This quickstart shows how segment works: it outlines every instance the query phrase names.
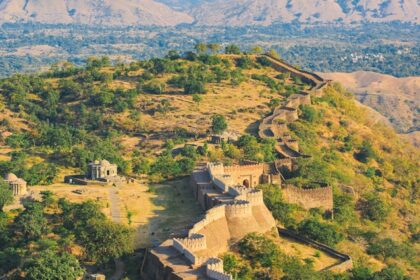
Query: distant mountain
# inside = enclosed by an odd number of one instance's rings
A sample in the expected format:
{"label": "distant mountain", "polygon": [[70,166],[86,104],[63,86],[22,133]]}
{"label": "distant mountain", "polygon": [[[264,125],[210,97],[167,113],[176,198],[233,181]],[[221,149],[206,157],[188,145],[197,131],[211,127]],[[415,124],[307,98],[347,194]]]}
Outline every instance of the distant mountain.
{"label": "distant mountain", "polygon": [[52,23],[75,23],[90,24],[113,25],[162,25],[160,26],[174,25],[193,22],[193,18],[185,13],[177,11],[161,3],[151,0],[46,0],[0,0],[0,22],[27,22]]}
{"label": "distant mountain", "polygon": [[280,22],[286,23],[297,22],[308,24],[339,22],[349,23],[354,22],[379,22],[400,21],[420,24],[420,2],[416,0],[280,0],[117,0],[0,0],[0,22],[21,22],[60,23],[104,24],[113,25],[175,25],[183,23],[194,23],[198,25],[223,26],[268,25]]}
{"label": "distant mountain", "polygon": [[[236,26],[247,25],[269,25],[273,23],[280,22],[320,23],[337,22],[344,22],[348,23],[365,21],[374,22],[382,22],[398,20],[416,23],[420,23],[420,3],[416,0],[310,0],[221,0],[207,1],[203,0],[195,3],[189,14],[194,16],[198,24],[207,25],[232,25]],[[173,0],[166,0],[167,5]]]}

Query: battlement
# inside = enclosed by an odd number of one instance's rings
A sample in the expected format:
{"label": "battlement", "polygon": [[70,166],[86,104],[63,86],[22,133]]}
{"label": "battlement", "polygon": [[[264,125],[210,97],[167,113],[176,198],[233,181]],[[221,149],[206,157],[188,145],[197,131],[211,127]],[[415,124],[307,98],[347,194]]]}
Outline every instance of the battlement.
{"label": "battlement", "polygon": [[259,164],[255,164],[255,163],[253,164],[234,165],[232,166],[224,166],[224,170],[225,174],[237,173],[244,172],[254,171],[259,170],[263,170],[263,164],[257,163]]}
{"label": "battlement", "polygon": [[227,204],[226,205],[226,216],[229,220],[229,218],[246,217],[252,215],[252,206],[250,202],[245,200],[236,200]]}
{"label": "battlement", "polygon": [[252,206],[259,205],[260,205],[264,204],[263,197],[263,192],[262,190],[254,189],[252,190],[246,194],[246,198],[248,202],[249,201]]}
{"label": "battlement", "polygon": [[178,239],[179,243],[180,242],[187,248],[191,251],[193,252],[207,249],[206,238],[204,235],[196,233],[193,234],[190,235],[190,236],[186,238]]}
{"label": "battlement", "polygon": [[212,258],[208,260],[206,267],[206,273],[209,278],[217,280],[231,280],[233,279],[231,275],[226,273],[224,273],[223,266],[223,262],[221,259],[217,258]]}

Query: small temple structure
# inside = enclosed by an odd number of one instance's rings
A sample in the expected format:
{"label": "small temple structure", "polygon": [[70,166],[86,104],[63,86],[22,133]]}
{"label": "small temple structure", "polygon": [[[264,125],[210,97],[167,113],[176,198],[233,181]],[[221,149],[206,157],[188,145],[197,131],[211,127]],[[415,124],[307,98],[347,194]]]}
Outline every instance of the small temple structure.
{"label": "small temple structure", "polygon": [[4,179],[9,185],[13,192],[13,196],[21,196],[27,194],[27,182],[21,178],[19,178],[14,174],[12,173],[8,173],[4,178]]}

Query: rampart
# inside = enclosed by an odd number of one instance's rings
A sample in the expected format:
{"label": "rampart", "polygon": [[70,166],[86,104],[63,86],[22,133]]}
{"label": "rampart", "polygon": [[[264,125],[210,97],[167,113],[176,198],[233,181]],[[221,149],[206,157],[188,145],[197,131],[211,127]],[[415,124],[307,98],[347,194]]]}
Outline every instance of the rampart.
{"label": "rampart", "polygon": [[206,242],[206,238],[204,235],[200,234],[192,234],[188,237],[179,239],[176,239],[180,242],[187,248],[193,252],[197,251],[204,250],[207,248]]}
{"label": "rampart", "polygon": [[252,190],[246,194],[246,200],[249,201],[252,206],[258,205],[262,205],[264,204],[263,195],[263,191],[257,189],[253,189],[255,190]]}
{"label": "rampart", "polygon": [[217,220],[221,219],[225,217],[225,205],[219,205],[215,207],[214,207],[207,211],[203,219],[198,222],[189,230],[188,235],[190,236],[197,233],[211,223]]}
{"label": "rampart", "polygon": [[228,203],[225,208],[226,210],[226,217],[229,219],[236,218],[247,217],[252,215],[252,206],[250,202],[245,200],[235,200],[235,201]]}
{"label": "rampart", "polygon": [[282,188],[284,198],[288,203],[297,204],[305,209],[318,208],[322,208],[326,210],[333,210],[333,196],[332,187],[324,187],[313,189],[302,189],[291,185],[287,185]]}

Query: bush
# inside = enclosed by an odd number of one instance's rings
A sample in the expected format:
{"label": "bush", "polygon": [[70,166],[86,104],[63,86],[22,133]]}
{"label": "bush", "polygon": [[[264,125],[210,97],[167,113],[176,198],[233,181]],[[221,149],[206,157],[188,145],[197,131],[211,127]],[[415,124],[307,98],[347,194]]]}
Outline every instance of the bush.
{"label": "bush", "polygon": [[239,46],[231,44],[231,45],[226,46],[225,51],[226,54],[240,54],[241,52],[240,48],[239,47]]}
{"label": "bush", "polygon": [[371,159],[374,159],[376,156],[371,143],[365,140],[362,144],[359,150],[360,151],[356,153],[355,156],[356,159],[363,163],[369,163],[367,162]]}
{"label": "bush", "polygon": [[222,115],[214,115],[212,118],[212,131],[217,134],[221,134],[226,130],[228,126],[225,117]]}
{"label": "bush", "polygon": [[248,69],[252,68],[253,64],[253,62],[250,57],[246,56],[241,56],[240,58],[236,59],[236,66],[243,69]]}
{"label": "bush", "polygon": [[362,212],[362,216],[367,219],[380,222],[384,221],[387,217],[390,211],[390,207],[377,195],[376,195],[372,193],[364,196],[361,200],[359,204],[359,206]]}
{"label": "bush", "polygon": [[155,94],[161,94],[165,92],[166,88],[166,84],[158,81],[151,81],[143,86],[142,88],[145,92]]}
{"label": "bush", "polygon": [[333,225],[322,223],[316,220],[312,219],[304,220],[298,225],[298,232],[304,236],[309,238],[320,242],[330,246],[335,246],[336,244],[344,239],[344,237]]}
{"label": "bush", "polygon": [[381,257],[385,259],[390,258],[398,258],[396,257],[410,259],[415,256],[415,252],[411,246],[407,244],[401,244],[389,238],[384,238],[386,239],[377,240],[370,243],[367,249],[367,253],[376,257]]}
{"label": "bush", "polygon": [[322,118],[322,114],[316,110],[316,109],[311,106],[305,105],[301,105],[300,108],[302,112],[302,116],[301,114],[302,119],[309,122],[309,123],[313,123],[317,122]]}

